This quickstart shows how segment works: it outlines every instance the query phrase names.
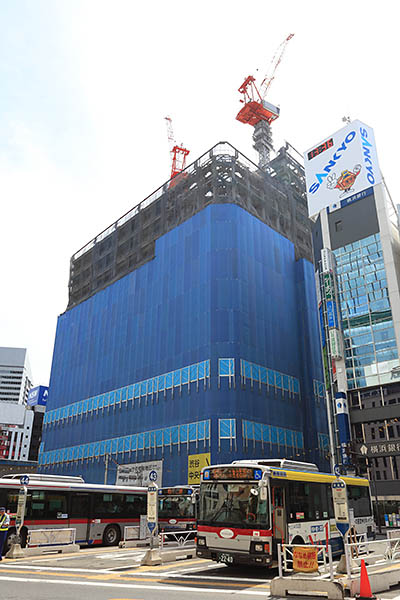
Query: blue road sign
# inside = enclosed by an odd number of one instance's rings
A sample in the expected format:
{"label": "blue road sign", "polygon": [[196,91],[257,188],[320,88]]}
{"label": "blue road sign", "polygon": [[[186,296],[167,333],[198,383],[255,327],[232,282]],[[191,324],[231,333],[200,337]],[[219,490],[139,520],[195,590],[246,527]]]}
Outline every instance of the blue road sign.
{"label": "blue road sign", "polygon": [[350,527],[350,523],[348,522],[337,522],[336,520],[336,526],[342,536],[344,537]]}
{"label": "blue road sign", "polygon": [[156,471],[155,470],[151,470],[149,474],[149,480],[153,482],[157,481],[158,475]]}
{"label": "blue road sign", "polygon": [[156,523],[154,522],[148,522],[147,524],[149,529],[152,534],[156,526]]}
{"label": "blue road sign", "polygon": [[338,464],[335,464],[334,467],[334,475],[335,473],[336,477],[340,477],[341,473],[340,472],[340,468]]}
{"label": "blue road sign", "polygon": [[29,476],[25,475],[24,475],[20,477],[20,484],[25,486],[29,484]]}

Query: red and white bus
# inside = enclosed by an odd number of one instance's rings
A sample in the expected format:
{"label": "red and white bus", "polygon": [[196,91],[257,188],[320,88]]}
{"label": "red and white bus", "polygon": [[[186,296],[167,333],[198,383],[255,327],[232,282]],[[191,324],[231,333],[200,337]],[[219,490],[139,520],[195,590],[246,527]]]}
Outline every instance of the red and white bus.
{"label": "red and white bus", "polygon": [[[58,476],[30,474],[24,523],[20,533],[22,545],[25,545],[28,531],[33,529],[56,528],[76,528],[76,544],[104,544],[108,546],[117,545],[123,536],[124,526],[140,524],[140,516],[147,514],[147,488],[94,484],[85,483],[81,477]],[[21,487],[19,474],[0,478],[0,506],[5,506],[7,511],[12,515],[8,538],[15,535],[15,514],[17,510],[18,496]]]}
{"label": "red and white bus", "polygon": [[[249,564],[272,566],[277,556],[277,544],[316,544],[331,545],[333,554],[341,553],[343,543],[334,518],[331,484],[336,478],[334,474],[321,473],[315,464],[286,460],[260,459],[261,460],[236,461],[232,464],[216,465],[203,468],[201,475],[197,541],[197,556],[225,563],[230,565]],[[349,503],[357,533],[374,534],[374,522],[368,480],[363,478],[342,476],[346,483]]]}
{"label": "red and white bus", "polygon": [[160,532],[196,529],[197,519],[198,493],[198,486],[191,486],[188,485],[184,486],[164,487],[159,489],[158,523]]}

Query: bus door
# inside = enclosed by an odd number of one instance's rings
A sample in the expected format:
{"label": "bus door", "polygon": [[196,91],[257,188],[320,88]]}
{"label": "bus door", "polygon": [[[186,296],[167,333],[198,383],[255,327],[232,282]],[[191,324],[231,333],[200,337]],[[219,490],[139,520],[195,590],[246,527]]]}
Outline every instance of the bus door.
{"label": "bus door", "polygon": [[275,485],[273,482],[272,487],[272,514],[273,538],[275,543],[284,543],[287,537],[286,532],[287,527],[285,503],[285,488],[281,485]]}
{"label": "bus door", "polygon": [[72,528],[76,528],[76,543],[87,543],[89,540],[90,516],[90,494],[86,492],[75,492],[71,494],[70,516],[69,525]]}

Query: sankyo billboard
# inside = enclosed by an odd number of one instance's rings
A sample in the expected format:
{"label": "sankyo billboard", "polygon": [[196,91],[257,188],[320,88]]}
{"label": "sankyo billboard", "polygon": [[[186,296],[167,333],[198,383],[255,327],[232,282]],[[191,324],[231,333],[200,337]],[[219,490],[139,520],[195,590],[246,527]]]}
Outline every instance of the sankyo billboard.
{"label": "sankyo billboard", "polygon": [[346,200],[381,182],[381,175],[378,163],[373,129],[359,121],[355,120],[304,153],[308,205],[309,215],[313,216],[326,207],[338,208],[342,205],[346,204]]}

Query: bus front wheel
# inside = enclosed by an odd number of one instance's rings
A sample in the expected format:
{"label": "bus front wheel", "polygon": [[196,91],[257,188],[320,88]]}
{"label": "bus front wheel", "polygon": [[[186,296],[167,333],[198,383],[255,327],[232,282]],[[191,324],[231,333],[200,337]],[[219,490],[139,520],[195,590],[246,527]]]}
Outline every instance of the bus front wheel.
{"label": "bus front wheel", "polygon": [[116,525],[108,525],[105,530],[103,534],[103,541],[104,545],[109,546],[118,545],[119,542],[121,538],[121,533],[119,527]]}

